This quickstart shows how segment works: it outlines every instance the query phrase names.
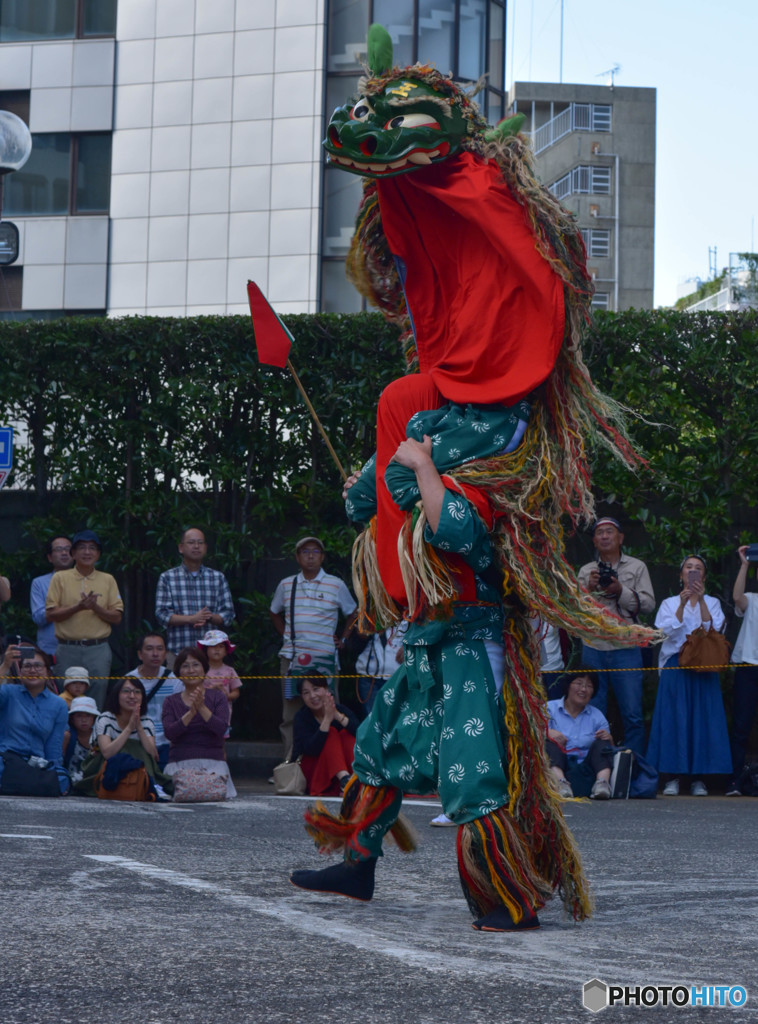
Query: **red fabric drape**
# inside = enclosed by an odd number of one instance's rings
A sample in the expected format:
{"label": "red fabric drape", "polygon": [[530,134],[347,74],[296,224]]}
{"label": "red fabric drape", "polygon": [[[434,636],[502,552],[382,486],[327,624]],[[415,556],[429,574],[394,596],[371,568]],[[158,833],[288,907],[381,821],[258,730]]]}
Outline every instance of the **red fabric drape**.
{"label": "red fabric drape", "polygon": [[558,354],[564,333],[564,303],[561,281],[538,251],[523,208],[512,197],[496,165],[465,152],[443,163],[377,182],[383,228],[392,252],[403,260],[406,270],[405,291],[415,330],[420,367],[446,399],[458,402],[515,404],[549,376]]}
{"label": "red fabric drape", "polygon": [[397,506],[390,495],[384,480],[385,470],[400,443],[406,439],[407,423],[416,412],[439,408],[444,400],[429,377],[422,373],[397,379],[385,388],[380,398],[377,411],[377,451],[376,474],[377,504],[377,555],[381,578],[387,592],[401,608],[407,603],[397,552],[398,537],[405,521],[406,513]]}

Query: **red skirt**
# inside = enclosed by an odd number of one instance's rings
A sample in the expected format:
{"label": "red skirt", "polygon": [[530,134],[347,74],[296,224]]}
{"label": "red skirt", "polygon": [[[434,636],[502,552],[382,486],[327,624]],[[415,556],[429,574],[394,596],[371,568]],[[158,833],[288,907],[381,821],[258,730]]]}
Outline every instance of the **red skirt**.
{"label": "red skirt", "polygon": [[340,790],[336,777],[339,772],[344,771],[351,775],[354,755],[355,737],[345,729],[338,730],[330,727],[324,747],[318,757],[302,756],[301,767],[307,781],[307,793],[314,796],[329,795],[340,795]]}

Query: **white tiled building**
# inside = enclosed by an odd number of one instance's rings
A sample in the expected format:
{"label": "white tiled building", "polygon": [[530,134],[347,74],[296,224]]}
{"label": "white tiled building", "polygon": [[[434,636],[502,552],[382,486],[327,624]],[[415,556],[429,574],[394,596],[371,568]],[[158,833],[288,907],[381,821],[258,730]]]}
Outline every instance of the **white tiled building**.
{"label": "white tiled building", "polygon": [[475,77],[490,69],[489,114],[494,121],[503,109],[504,0],[250,0],[11,0],[0,3],[0,109],[11,109],[28,121],[35,145],[28,165],[6,179],[3,217],[16,223],[21,234],[18,263],[0,270],[0,315],[50,316],[81,312],[183,316],[247,312],[245,282],[254,279],[281,313],[359,308],[359,298],[343,281],[342,264],[357,202],[358,181],[344,174],[325,188],[321,146],[327,113],[353,91],[360,68],[356,58],[371,20],[381,20],[394,36],[402,59],[411,60],[433,48],[458,76]]}

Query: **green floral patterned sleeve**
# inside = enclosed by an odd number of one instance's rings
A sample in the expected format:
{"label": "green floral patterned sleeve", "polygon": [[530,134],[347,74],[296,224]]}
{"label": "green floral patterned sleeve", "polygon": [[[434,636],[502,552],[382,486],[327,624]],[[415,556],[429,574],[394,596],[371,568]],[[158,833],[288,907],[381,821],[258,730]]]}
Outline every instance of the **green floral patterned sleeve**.
{"label": "green floral patterned sleeve", "polygon": [[486,527],[466,498],[450,490],[446,490],[439,523],[435,533],[427,524],[425,532],[425,541],[440,550],[461,555],[475,573],[486,570],[493,560],[492,549]]}
{"label": "green floral patterned sleeve", "polygon": [[357,482],[348,490],[345,502],[345,509],[348,519],[354,522],[367,523],[376,514],[377,508],[376,485],[376,456],[374,453],[361,469],[361,475]]}

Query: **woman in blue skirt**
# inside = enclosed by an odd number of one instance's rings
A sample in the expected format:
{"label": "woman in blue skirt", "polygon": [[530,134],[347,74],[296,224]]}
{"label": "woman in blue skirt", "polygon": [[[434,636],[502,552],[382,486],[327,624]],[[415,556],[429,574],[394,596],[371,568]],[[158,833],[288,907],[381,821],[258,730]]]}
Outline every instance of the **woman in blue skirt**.
{"label": "woman in blue skirt", "polygon": [[680,776],[686,775],[691,778],[690,793],[695,796],[706,796],[708,792],[702,777],[706,775],[728,773],[731,769],[729,741],[718,671],[696,671],[679,667],[679,654],[689,634],[702,625],[706,630],[723,628],[724,618],[719,599],[705,594],[706,564],[700,556],[689,555],[680,567],[681,591],[679,595],[665,599],[658,610],[655,625],[667,635],[660,652],[659,664],[661,670],[648,748],[647,757],[660,773],[670,776],[662,793],[667,796],[679,795]]}

